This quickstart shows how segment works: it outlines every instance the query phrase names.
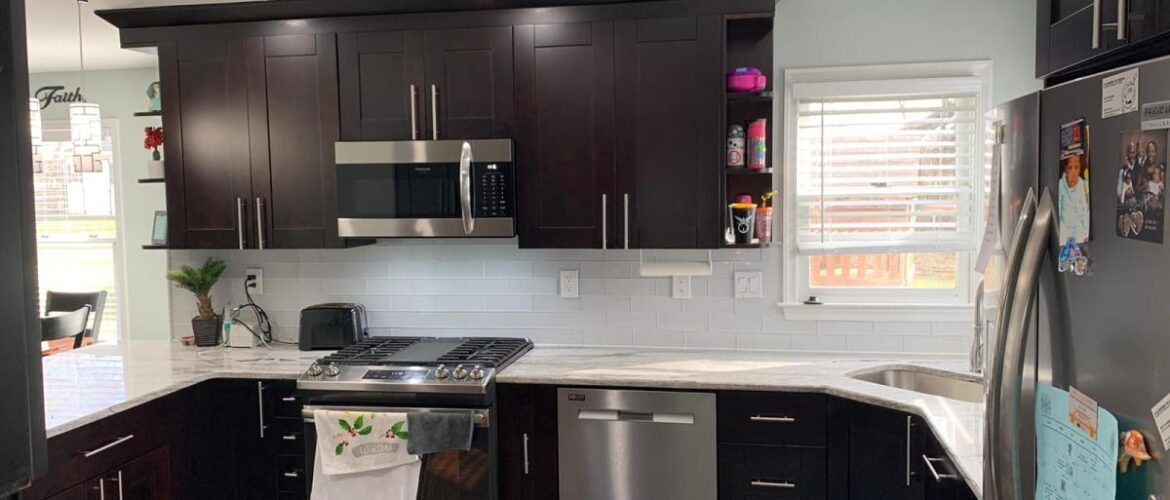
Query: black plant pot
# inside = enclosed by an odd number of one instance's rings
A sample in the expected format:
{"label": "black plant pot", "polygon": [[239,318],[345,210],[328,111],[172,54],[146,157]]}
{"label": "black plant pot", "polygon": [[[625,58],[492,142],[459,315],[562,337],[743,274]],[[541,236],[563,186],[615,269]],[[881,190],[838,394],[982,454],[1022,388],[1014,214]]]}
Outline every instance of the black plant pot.
{"label": "black plant pot", "polygon": [[210,319],[201,319],[197,317],[192,319],[192,328],[196,346],[203,347],[213,347],[219,345],[220,341],[220,333],[222,330],[223,317],[218,315],[214,318]]}

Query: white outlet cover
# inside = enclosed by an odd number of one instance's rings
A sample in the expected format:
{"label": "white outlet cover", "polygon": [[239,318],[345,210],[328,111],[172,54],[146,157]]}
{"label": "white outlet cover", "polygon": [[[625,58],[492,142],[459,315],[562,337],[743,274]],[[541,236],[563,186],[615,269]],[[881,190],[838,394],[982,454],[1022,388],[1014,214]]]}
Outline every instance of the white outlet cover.
{"label": "white outlet cover", "polygon": [[[259,268],[247,268],[245,274],[245,279],[249,276],[255,276],[255,286],[249,289],[248,293],[252,295],[261,295],[264,293],[263,270]],[[247,282],[245,280],[245,286],[247,286]]]}
{"label": "white outlet cover", "polygon": [[762,272],[756,271],[752,272],[738,272],[734,273],[735,294],[735,298],[763,298],[763,292]]}
{"label": "white outlet cover", "polygon": [[690,299],[692,296],[692,289],[691,276],[684,275],[680,276],[672,276],[672,297],[676,299]]}
{"label": "white outlet cover", "polygon": [[561,298],[580,298],[579,285],[579,270],[563,270],[560,272],[559,287],[559,294]]}

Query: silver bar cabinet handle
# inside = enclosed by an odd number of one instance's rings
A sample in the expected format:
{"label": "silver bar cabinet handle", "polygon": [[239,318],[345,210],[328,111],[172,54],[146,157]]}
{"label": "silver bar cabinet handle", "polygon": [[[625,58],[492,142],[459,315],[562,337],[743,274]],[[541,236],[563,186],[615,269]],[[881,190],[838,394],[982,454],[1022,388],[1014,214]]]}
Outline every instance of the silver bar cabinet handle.
{"label": "silver bar cabinet handle", "polygon": [[117,471],[117,476],[116,480],[118,489],[118,500],[124,500],[123,485],[123,474],[122,470]]}
{"label": "silver bar cabinet handle", "polygon": [[285,396],[280,399],[284,402],[294,402],[298,399],[297,398],[296,396]]}
{"label": "silver bar cabinet handle", "polygon": [[906,452],[905,475],[905,482],[906,486],[911,486],[911,445],[912,417],[908,416],[906,418]]}
{"label": "silver bar cabinet handle", "polygon": [[787,481],[783,482],[768,481],[760,480],[752,480],[750,484],[751,486],[756,487],[774,488],[783,489],[792,489],[796,488],[796,484]]}
{"label": "silver bar cabinet handle", "polygon": [[255,200],[255,204],[257,229],[257,248],[261,250],[265,249],[266,244],[264,226],[264,216],[263,203],[261,198],[257,197]]}
{"label": "silver bar cabinet handle", "polygon": [[244,213],[245,201],[241,198],[237,197],[237,212],[238,234],[238,247],[241,251],[245,248],[244,227]]}
{"label": "silver bar cabinet handle", "polygon": [[759,415],[756,415],[749,417],[749,421],[759,422],[782,423],[793,423],[797,421],[794,417],[782,416],[776,417]]}
{"label": "silver bar cabinet handle", "polygon": [[529,453],[529,435],[525,432],[523,435],[523,454],[524,474],[529,475],[530,468]]}
{"label": "silver bar cabinet handle", "polygon": [[83,458],[89,458],[125,443],[131,440],[135,437],[134,434],[128,434],[95,449],[83,452]]}
{"label": "silver bar cabinet handle", "polygon": [[926,465],[929,472],[937,483],[943,480],[950,480],[955,479],[958,477],[953,474],[940,474],[934,466],[934,462],[942,462],[946,460],[942,458],[932,458],[922,454],[922,458]]}
{"label": "silver bar cabinet handle", "polygon": [[105,479],[103,478],[99,478],[99,483],[98,487],[99,491],[99,500],[105,500],[105,496],[104,487]]}
{"label": "silver bar cabinet handle", "polygon": [[290,434],[282,436],[282,439],[286,441],[294,441],[298,440],[296,434]]}
{"label": "silver bar cabinet handle", "polygon": [[629,249],[629,194],[625,193],[623,196],[624,210],[624,222],[623,226],[624,234],[624,249]]}
{"label": "silver bar cabinet handle", "polygon": [[294,478],[294,479],[299,477],[299,474],[295,471],[288,471],[290,472],[285,472],[284,471],[283,476],[289,478]]}
{"label": "silver bar cabinet handle", "polygon": [[410,96],[411,129],[411,140],[418,140],[419,132],[417,122],[417,110],[418,88],[412,83],[409,88]]}
{"label": "silver bar cabinet handle", "polygon": [[1093,18],[1092,20],[1093,24],[1092,33],[1092,43],[1091,48],[1095,50],[1100,48],[1101,44],[1101,33],[1102,29],[1101,22],[1101,0],[1093,0],[1092,9]]}
{"label": "silver bar cabinet handle", "polygon": [[265,388],[263,382],[258,381],[257,384],[258,419],[259,427],[259,436],[262,440],[265,436],[265,431],[266,429],[264,411],[264,390]]}
{"label": "silver bar cabinet handle", "polygon": [[439,114],[438,93],[438,89],[437,85],[432,84],[431,87],[432,129],[432,140],[439,140]]}
{"label": "silver bar cabinet handle", "polygon": [[1118,0],[1117,23],[1117,40],[1122,41],[1127,40],[1128,10],[1128,0]]}
{"label": "silver bar cabinet handle", "polygon": [[602,241],[601,249],[606,249],[608,246],[607,238],[608,234],[607,227],[607,194],[602,192],[601,199],[601,219]]}

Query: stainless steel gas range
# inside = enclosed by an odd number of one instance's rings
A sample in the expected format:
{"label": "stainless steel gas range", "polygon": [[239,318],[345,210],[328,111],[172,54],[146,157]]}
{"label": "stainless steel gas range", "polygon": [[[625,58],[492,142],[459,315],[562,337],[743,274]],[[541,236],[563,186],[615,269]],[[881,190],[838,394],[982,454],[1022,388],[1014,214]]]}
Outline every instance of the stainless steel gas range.
{"label": "stainless steel gas range", "polygon": [[495,399],[494,375],[533,348],[531,340],[520,338],[454,338],[388,337],[367,340],[344,348],[315,362],[296,383],[305,404],[303,414],[305,425],[307,469],[311,472],[316,451],[316,439],[313,415],[316,409],[360,411],[427,412],[471,412],[475,426],[471,450],[424,455],[418,498],[422,500],[497,500],[497,423],[493,418]]}

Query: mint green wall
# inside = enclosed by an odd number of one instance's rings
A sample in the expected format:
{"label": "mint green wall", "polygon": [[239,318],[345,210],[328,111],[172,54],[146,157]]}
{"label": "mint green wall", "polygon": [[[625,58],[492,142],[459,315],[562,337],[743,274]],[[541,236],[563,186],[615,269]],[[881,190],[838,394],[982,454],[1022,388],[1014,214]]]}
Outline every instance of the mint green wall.
{"label": "mint green wall", "polygon": [[[168,264],[167,252],[142,250],[141,245],[150,241],[153,215],[156,210],[165,210],[164,187],[160,184],[138,184],[137,179],[145,176],[145,163],[150,154],[142,148],[145,126],[159,126],[160,119],[134,117],[132,113],[147,109],[145,90],[150,83],[157,80],[157,69],[149,68],[86,72],[82,92],[88,101],[100,104],[103,119],[117,119],[118,139],[114,154],[119,167],[117,183],[119,240],[122,245],[122,295],[123,325],[129,338],[170,338],[170,311],[169,288],[163,276]],[[69,92],[83,85],[82,75],[78,72],[30,74],[30,93],[43,86],[64,85]],[[53,104],[43,114],[43,120],[68,120],[67,104]]]}
{"label": "mint green wall", "polygon": [[[783,69],[985,59],[993,60],[993,94],[990,102],[997,104],[1039,89],[1041,84],[1034,77],[1035,17],[1036,3],[1031,0],[779,0],[777,4],[774,38],[777,78],[782,78]],[[782,88],[782,82],[777,81],[776,89]]]}

